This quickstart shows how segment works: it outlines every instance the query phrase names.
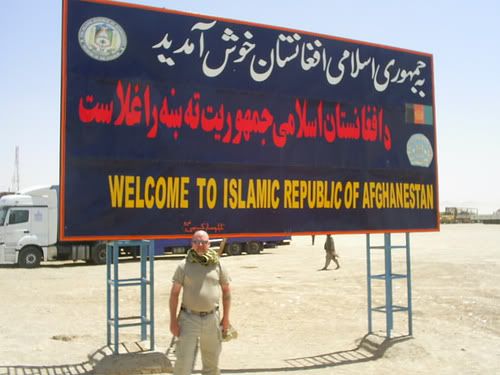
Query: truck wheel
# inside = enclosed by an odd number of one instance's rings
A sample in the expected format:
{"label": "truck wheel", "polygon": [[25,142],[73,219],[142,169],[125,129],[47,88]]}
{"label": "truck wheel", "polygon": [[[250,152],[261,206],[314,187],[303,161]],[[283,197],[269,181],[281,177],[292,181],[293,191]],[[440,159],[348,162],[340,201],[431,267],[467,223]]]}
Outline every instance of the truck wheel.
{"label": "truck wheel", "polygon": [[29,246],[23,249],[22,249],[19,255],[18,263],[20,267],[27,268],[35,268],[40,266],[41,258],[42,255],[39,249],[33,246]]}
{"label": "truck wheel", "polygon": [[245,244],[245,251],[249,254],[258,254],[260,253],[262,249],[262,245],[260,242],[254,241],[250,241]]}
{"label": "truck wheel", "polygon": [[242,251],[242,245],[239,243],[233,243],[226,245],[226,253],[229,255],[241,255]]}
{"label": "truck wheel", "polygon": [[106,243],[101,242],[92,247],[91,252],[91,257],[92,263],[97,265],[106,263]]}

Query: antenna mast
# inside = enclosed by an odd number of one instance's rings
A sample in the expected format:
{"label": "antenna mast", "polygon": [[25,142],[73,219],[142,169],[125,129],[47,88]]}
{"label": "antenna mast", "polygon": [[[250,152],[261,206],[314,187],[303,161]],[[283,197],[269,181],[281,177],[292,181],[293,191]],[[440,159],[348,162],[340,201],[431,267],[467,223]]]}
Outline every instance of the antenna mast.
{"label": "antenna mast", "polygon": [[15,151],[15,160],[14,173],[12,179],[12,189],[14,189],[14,192],[19,192],[20,187],[19,168],[19,146],[16,146]]}

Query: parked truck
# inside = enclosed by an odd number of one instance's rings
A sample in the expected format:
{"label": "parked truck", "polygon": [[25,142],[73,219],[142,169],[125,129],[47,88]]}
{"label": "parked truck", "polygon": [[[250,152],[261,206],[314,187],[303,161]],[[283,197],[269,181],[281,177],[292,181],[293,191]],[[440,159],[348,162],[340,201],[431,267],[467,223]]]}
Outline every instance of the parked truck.
{"label": "parked truck", "polygon": [[440,214],[440,219],[442,224],[468,223],[474,223],[479,222],[478,215],[478,209],[476,208],[449,207],[445,207],[445,211]]}
{"label": "parked truck", "polygon": [[[31,268],[38,267],[41,261],[62,260],[82,260],[95,264],[104,264],[106,260],[106,241],[61,241],[58,230],[59,226],[58,215],[59,190],[58,185],[26,189],[18,194],[5,195],[0,198],[0,264],[17,264],[22,267]],[[273,237],[253,238],[249,237],[229,239],[224,250],[229,255],[238,255],[244,252],[251,254],[258,254],[265,247],[275,246],[279,244],[286,244],[290,237]],[[154,241],[155,255],[161,255],[169,252],[176,253],[184,253],[190,248],[190,239],[162,239]],[[135,246],[120,248],[121,255],[131,255],[136,256],[138,252]],[[210,245],[216,246],[220,240],[213,240]]]}
{"label": "parked truck", "polygon": [[23,267],[30,268],[38,267],[41,261],[56,260],[83,260],[96,264],[103,264],[106,260],[106,242],[100,241],[83,241],[73,242],[61,241],[59,237],[58,206],[58,198],[59,192],[58,185],[26,189],[18,194],[5,195],[0,198],[0,264],[17,264]]}

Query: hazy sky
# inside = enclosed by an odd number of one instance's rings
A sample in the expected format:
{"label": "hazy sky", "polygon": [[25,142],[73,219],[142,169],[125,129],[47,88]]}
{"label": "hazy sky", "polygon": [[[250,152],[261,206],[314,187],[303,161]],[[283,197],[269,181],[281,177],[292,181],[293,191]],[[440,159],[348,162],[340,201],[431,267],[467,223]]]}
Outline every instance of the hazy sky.
{"label": "hazy sky", "polygon": [[[204,0],[136,0],[130,2],[284,27],[404,48],[433,54],[435,79],[437,142],[440,206],[477,207],[480,213],[491,213],[500,207],[500,115],[500,0],[422,0],[418,2],[379,0],[338,1],[334,0],[254,0],[250,1]],[[12,189],[16,144],[20,150],[19,170],[21,188],[44,184],[57,184],[59,180],[59,130],[61,54],[61,0],[1,0],[0,5],[0,69],[2,73],[0,95],[1,136],[0,159],[0,191]]]}

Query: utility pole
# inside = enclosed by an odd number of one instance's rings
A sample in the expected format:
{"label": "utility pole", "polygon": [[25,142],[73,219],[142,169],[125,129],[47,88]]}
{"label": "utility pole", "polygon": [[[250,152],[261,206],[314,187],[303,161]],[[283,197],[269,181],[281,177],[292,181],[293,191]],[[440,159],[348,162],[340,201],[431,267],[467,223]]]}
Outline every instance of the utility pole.
{"label": "utility pole", "polygon": [[14,171],[12,179],[12,188],[14,192],[19,192],[20,187],[19,168],[19,146],[16,146],[15,151],[15,160]]}

